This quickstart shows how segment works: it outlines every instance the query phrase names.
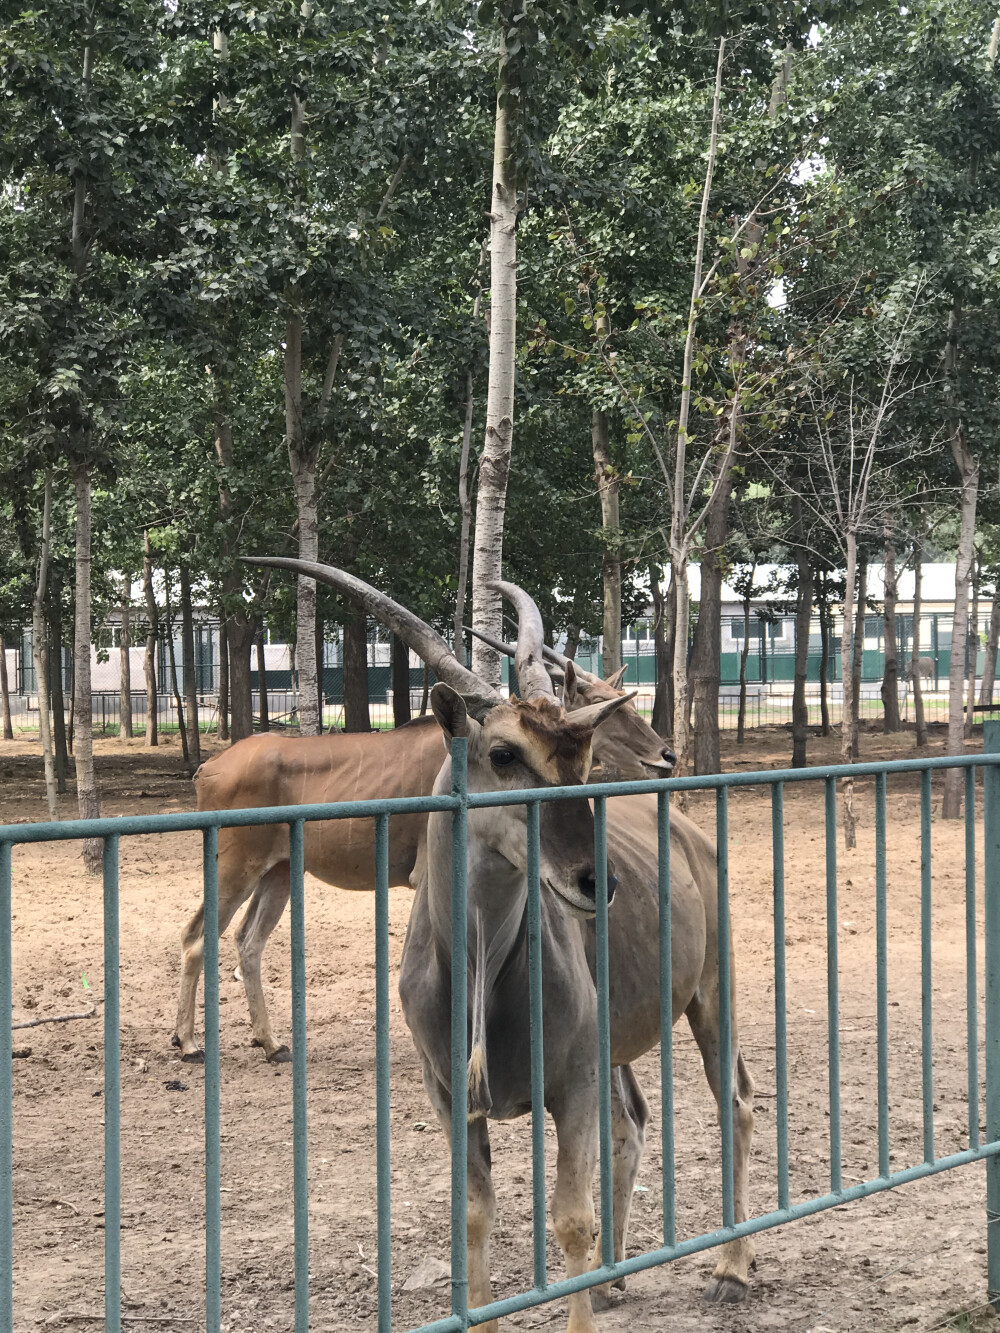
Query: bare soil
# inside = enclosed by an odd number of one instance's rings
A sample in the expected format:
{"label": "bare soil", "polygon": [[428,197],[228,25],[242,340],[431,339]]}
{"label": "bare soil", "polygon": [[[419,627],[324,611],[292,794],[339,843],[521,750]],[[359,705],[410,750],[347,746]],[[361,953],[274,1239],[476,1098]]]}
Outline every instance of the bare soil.
{"label": "bare soil", "polygon": [[[601,1329],[748,1330],[931,1330],[986,1302],[984,1171],[976,1165],[760,1235],[750,1298],[741,1307],[709,1307],[700,1296],[713,1262],[710,1252],[637,1276],[618,1306],[598,1317]],[[180,1062],[171,1046],[181,929],[200,898],[200,835],[123,839],[121,850],[123,1273],[125,1311],[134,1328],[190,1329],[204,1320],[203,1070]],[[375,1329],[374,899],[333,889],[307,880],[311,1264],[311,1326],[318,1331]],[[95,1326],[103,1306],[103,1028],[99,999],[94,1018],[15,1032],[15,1104],[15,1328]],[[223,1328],[239,1332],[292,1327],[291,1074],[254,1050],[232,942],[222,944]],[[792,1198],[806,1199],[829,1189],[826,930],[822,783],[790,785],[785,796]],[[14,1021],[89,1009],[103,988],[101,885],[84,874],[77,843],[55,843],[14,849]],[[758,1089],[751,1199],[756,1213],[776,1207],[775,1099],[770,809],[766,788],[733,792],[730,803],[732,899],[742,1040]],[[433,1121],[397,1002],[392,1015],[393,1276],[395,1327],[403,1330],[447,1313],[449,1284],[407,1293],[401,1287],[425,1257],[448,1259],[449,1165],[443,1135]],[[870,784],[858,783],[859,846],[849,853],[838,847],[844,1182],[877,1175],[873,798]],[[892,1160],[894,1169],[921,1160],[919,857],[919,782],[906,778],[890,781],[888,862]],[[933,962],[935,1149],[940,1156],[967,1146],[963,827],[934,820]],[[697,1050],[683,1022],[675,1033],[678,1236],[700,1234],[721,1221],[717,1119]],[[176,741],[154,750],[110,739],[95,745],[104,814],[173,811],[194,807]],[[530,1136],[528,1119],[492,1127],[499,1212],[494,1251],[495,1291],[510,1292],[530,1286]],[[660,1244],[659,1071],[655,1051],[637,1067],[653,1111],[629,1240],[633,1254]],[[46,818],[38,748],[23,740],[0,744],[0,823]],[[291,1034],[287,915],[265,954],[265,981],[276,1033]],[[784,767],[790,750],[787,731],[776,729],[727,748],[726,767]],[[863,738],[864,757],[901,757],[913,753],[911,735]],[[408,890],[391,895],[392,965],[398,965],[410,902]],[[510,1318],[508,1327],[564,1326],[565,1308],[548,1306]],[[835,762],[837,738],[812,741],[811,762]],[[697,796],[690,813],[713,832],[713,798]],[[561,1276],[561,1258],[550,1236],[549,1276]]]}

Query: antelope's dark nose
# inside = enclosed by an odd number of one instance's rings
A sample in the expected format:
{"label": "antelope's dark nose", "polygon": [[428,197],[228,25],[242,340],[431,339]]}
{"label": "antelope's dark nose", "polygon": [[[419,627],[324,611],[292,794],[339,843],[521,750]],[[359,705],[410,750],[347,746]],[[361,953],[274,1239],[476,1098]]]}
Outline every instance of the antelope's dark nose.
{"label": "antelope's dark nose", "polygon": [[[589,867],[578,874],[578,886],[582,894],[592,901],[596,901],[596,878],[593,869]],[[608,895],[608,904],[612,902],[618,882],[617,876],[615,875],[612,867],[609,862],[607,879]]]}
{"label": "antelope's dark nose", "polygon": [[668,747],[664,747],[661,751],[661,758],[672,767],[676,765],[676,754]]}

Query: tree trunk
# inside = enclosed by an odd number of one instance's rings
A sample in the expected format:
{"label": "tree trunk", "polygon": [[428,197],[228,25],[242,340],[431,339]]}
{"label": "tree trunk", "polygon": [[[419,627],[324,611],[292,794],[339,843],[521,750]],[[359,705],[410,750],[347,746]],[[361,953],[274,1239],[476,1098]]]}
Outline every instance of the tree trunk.
{"label": "tree trunk", "polygon": [[750,626],[753,578],[755,571],[755,565],[751,567],[750,588],[743,600],[744,622],[744,638],[740,661],[740,687],[737,726],[737,744],[743,744],[745,740],[745,728],[747,697],[747,667],[750,648]]}
{"label": "tree trunk", "polygon": [[824,572],[821,576],[821,598],[819,604],[819,620],[821,644],[821,655],[819,675],[820,687],[821,722],[821,734],[825,737],[831,735],[828,682],[830,649],[830,624],[827,577]]}
{"label": "tree trunk", "polygon": [[[296,659],[298,675],[300,735],[315,736],[321,732],[319,663],[317,659],[317,594],[315,581],[300,576],[297,581],[296,626]],[[318,511],[316,497],[316,455],[314,451],[300,450],[289,443],[289,453],[297,508],[298,558],[316,563],[319,558],[318,533]],[[286,341],[286,400],[287,391],[289,349]],[[299,354],[301,359],[301,320],[298,324]],[[301,399],[301,362],[299,358],[299,393]],[[289,321],[289,330],[297,321]]]}
{"label": "tree trunk", "polygon": [[673,717],[673,686],[672,675],[674,611],[672,585],[665,597],[660,588],[660,568],[652,564],[650,568],[650,580],[654,612],[655,687],[651,726],[661,737],[669,738]]}
{"label": "tree trunk", "polygon": [[0,631],[0,708],[2,715],[3,739],[8,740],[13,740],[13,733],[9,691],[9,684],[6,657],[6,645],[4,635]]}
{"label": "tree trunk", "polygon": [[982,707],[992,705],[998,650],[998,643],[1000,643],[1000,579],[997,583],[993,596],[990,621],[985,651],[983,677],[980,685],[979,702]]}
{"label": "tree trunk", "polygon": [[182,627],[182,649],[189,760],[194,772],[201,764],[197,678],[195,656],[195,637],[190,575],[187,566],[182,563],[179,569]]}
{"label": "tree trunk", "polygon": [[471,500],[468,487],[468,477],[474,409],[473,386],[473,374],[471,369],[467,372],[466,391],[466,410],[464,423],[458,487],[461,522],[456,601],[453,625],[453,644],[455,654],[463,665],[467,660],[465,641],[464,624],[467,595],[471,514]]}
{"label": "tree trunk", "polygon": [[[798,572],[795,623],[795,653],[792,716],[792,733],[793,745],[792,768],[805,767],[807,763],[808,717],[807,688],[810,632],[813,598],[813,572],[808,547],[797,543],[795,551]],[[798,511],[796,529],[801,543],[802,536],[801,501],[796,495],[795,504]]]}
{"label": "tree trunk", "polygon": [[[469,367],[466,377],[466,401],[460,462],[458,491],[461,520],[460,542],[453,646],[455,654],[464,665],[468,661],[465,646],[464,621],[466,610],[471,519],[472,508],[468,482],[469,464],[474,418],[474,385],[473,370]],[[477,291],[473,308],[473,321],[479,319],[481,306],[481,288]],[[480,276],[488,254],[488,247],[485,239],[481,247],[479,270]]]}
{"label": "tree trunk", "polygon": [[[506,104],[507,92],[505,77],[501,69],[496,108],[492,199],[490,219],[491,297],[489,336],[490,352],[485,439],[479,467],[472,583],[473,627],[494,638],[503,638],[501,596],[486,585],[503,578],[502,563],[504,516],[513,434],[516,335],[517,197],[511,170]],[[472,670],[486,683],[498,689],[501,684],[500,654],[477,638],[472,645]]]}
{"label": "tree trunk", "polygon": [[[100,813],[93,754],[91,667],[91,485],[88,465],[80,463],[75,470],[76,512],[76,546],[74,678],[74,705],[75,727],[74,753],[79,815],[81,819],[98,818]],[[101,872],[103,856],[103,839],[84,840],[82,855],[87,872],[95,876]]]}
{"label": "tree trunk", "polygon": [[690,718],[688,672],[688,647],[690,616],[690,606],[687,555],[686,551],[671,551],[671,585],[675,599],[674,606],[673,681],[673,718],[672,741],[677,758],[673,776],[686,776],[690,753]]}
{"label": "tree trunk", "polygon": [[392,679],[393,701],[393,721],[395,727],[403,726],[411,720],[409,681],[409,651],[405,643],[395,635],[392,635]]}
{"label": "tree trunk", "polygon": [[[847,550],[841,650],[842,714],[841,741],[841,763],[850,764],[853,759],[853,679],[854,599],[857,559],[857,537],[855,532],[849,531],[845,534]],[[850,849],[856,846],[856,824],[853,809],[853,779],[849,778],[843,781],[842,796],[842,813],[845,847]]]}
{"label": "tree trunk", "polygon": [[145,736],[145,747],[158,746],[157,723],[157,700],[156,655],[159,626],[158,610],[153,592],[151,550],[148,529],[144,534],[143,585],[147,615],[147,632],[144,661],[144,676],[146,691],[147,710]]}
{"label": "tree trunk", "polygon": [[721,594],[725,567],[724,552],[729,530],[729,505],[732,486],[732,471],[728,469],[716,491],[707,515],[701,569],[701,597],[692,650],[689,675],[692,691],[694,772],[697,776],[721,772],[719,721],[719,698],[721,674]]}
{"label": "tree trunk", "polygon": [[168,570],[164,567],[165,607],[165,623],[168,659],[171,685],[177,716],[184,763],[188,770],[189,776],[193,776],[195,766],[192,764],[185,718],[176,665],[176,656],[174,644],[174,626],[170,598],[170,575]]}
{"label": "tree trunk", "polygon": [[70,698],[69,702],[67,736],[67,750],[69,755],[73,754],[75,716],[74,667],[73,656],[70,652],[68,665]]}
{"label": "tree trunk", "polygon": [[914,546],[914,582],[912,647],[910,671],[914,700],[916,739],[916,747],[921,748],[926,747],[928,740],[927,726],[922,695],[922,681],[918,667],[918,661],[920,654],[921,632],[922,568],[922,547],[919,541]]}
{"label": "tree trunk", "polygon": [[423,670],[421,700],[419,712],[420,717],[426,716],[428,707],[429,697],[429,667],[424,663]]}
{"label": "tree trunk", "polygon": [[[966,647],[968,642],[969,610],[969,589],[973,559],[979,472],[965,439],[964,431],[959,422],[952,435],[952,449],[961,479],[961,522],[956,564],[956,582],[949,678],[949,712],[947,754],[960,755],[964,753],[964,719],[963,715]],[[962,770],[946,770],[941,812],[942,818],[958,819],[962,812],[964,776]]]}
{"label": "tree trunk", "polygon": [[[299,559],[314,562],[318,561],[318,518],[316,484],[317,444],[308,444],[304,424],[302,381],[302,352],[303,322],[301,312],[302,293],[300,283],[290,283],[286,293],[289,312],[286,322],[284,362],[286,440],[296,502]],[[296,654],[299,676],[299,723],[301,736],[315,736],[321,733],[321,710],[318,703],[320,691],[316,644],[317,593],[315,581],[301,576],[297,579]],[[303,99],[292,93],[289,148],[293,163],[300,163],[305,155],[306,108]]]}
{"label": "tree trunk", "polygon": [[226,616],[224,607],[219,608],[219,651],[218,720],[218,740],[227,742],[230,738],[229,715],[229,652]]}
{"label": "tree trunk", "polygon": [[867,554],[863,553],[858,557],[858,585],[853,648],[851,663],[851,693],[852,705],[851,746],[854,759],[859,757],[860,690],[863,665],[867,593],[868,559]]}
{"label": "tree trunk", "polygon": [[369,700],[367,622],[364,614],[348,614],[344,624],[343,650],[344,712],[345,732],[367,732],[371,730]]}
{"label": "tree trunk", "polygon": [[229,652],[230,731],[233,743],[253,735],[252,683],[251,676],[251,657],[255,634],[254,623],[242,608],[229,616],[227,626],[227,639]]}
{"label": "tree trunk", "polygon": [[57,788],[59,795],[67,792],[68,753],[63,682],[63,656],[62,591],[58,579],[53,575],[50,586],[48,628],[48,645],[49,681],[53,726],[53,743]]}
{"label": "tree trunk", "polygon": [[898,696],[898,650],[896,617],[897,583],[896,556],[891,522],[887,521],[885,525],[885,567],[884,590],[884,669],[881,693],[884,711],[884,731],[887,735],[900,731],[900,722]]}
{"label": "tree trunk", "polygon": [[45,612],[50,554],[51,506],[52,483],[51,469],[47,469],[45,479],[42,526],[37,578],[32,605],[32,649],[39,708],[39,727],[42,750],[48,812],[51,820],[58,819],[57,796],[50,717],[50,698],[48,678],[48,654],[46,650],[46,621]]}
{"label": "tree trunk", "polygon": [[968,657],[965,720],[965,739],[971,738],[974,718],[975,688],[977,673],[979,638],[978,622],[979,618],[979,598],[981,575],[981,557],[974,551],[972,574],[972,597],[967,652]]}
{"label": "tree trunk", "polygon": [[255,636],[257,665],[259,704],[259,729],[262,734],[269,732],[269,707],[265,649],[265,639],[263,623],[258,628]]}
{"label": "tree trunk", "polygon": [[316,703],[319,734],[322,734],[323,728],[324,684],[323,680],[324,658],[324,623],[317,604],[317,611],[315,621],[316,692]]}
{"label": "tree trunk", "polygon": [[119,736],[129,739],[133,738],[133,722],[131,697],[130,634],[130,608],[131,578],[127,574],[123,581],[123,592],[121,605],[120,652],[120,693],[119,697],[120,719]]}
{"label": "tree trunk", "polygon": [[622,665],[621,658],[622,623],[621,618],[621,562],[618,545],[620,536],[618,480],[613,468],[610,453],[608,416],[605,412],[596,408],[592,414],[592,449],[595,471],[595,478],[601,506],[604,548],[602,559],[603,597],[603,635],[604,639],[603,668],[605,678],[618,671]]}

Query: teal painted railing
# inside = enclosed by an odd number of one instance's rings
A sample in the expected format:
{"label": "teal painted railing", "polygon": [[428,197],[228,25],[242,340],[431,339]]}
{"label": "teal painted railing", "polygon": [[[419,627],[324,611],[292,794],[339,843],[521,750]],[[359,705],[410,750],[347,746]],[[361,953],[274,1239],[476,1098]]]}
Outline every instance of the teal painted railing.
{"label": "teal painted railing", "polygon": [[[466,954],[467,817],[469,809],[517,804],[527,806],[529,995],[531,1027],[533,1286],[470,1311],[467,1299],[466,1210],[467,969],[457,968],[452,981],[452,1122],[451,1267],[452,1313],[411,1333],[452,1333],[607,1281],[971,1162],[987,1161],[987,1222],[1000,1221],[1000,723],[986,724],[984,755],[591,786],[595,826],[602,1267],[555,1283],[547,1280],[539,847],[541,802],[579,799],[579,787],[500,793],[468,793],[464,740],[452,746],[453,787],[449,795],[376,801],[0,826],[0,1333],[13,1333],[13,1237],[11,880],[14,846],[59,840],[103,837],[105,956],[105,1330],[121,1333],[120,1025],[118,955],[118,852],[121,837],[201,830],[205,903],[205,1222],[207,1333],[218,1333],[221,1319],[220,1096],[217,849],[219,828],[284,823],[290,828],[293,1042],[294,1333],[309,1328],[309,1294],[304,887],[304,824],[315,820],[364,817],[375,820],[375,881],[378,1329],[392,1330],[389,1147],[390,1014],[388,818],[392,814],[450,810],[453,816],[452,957]],[[740,1223],[734,1223],[732,1104],[724,1098],[721,1121],[722,1226],[678,1242],[675,1236],[670,917],[670,795],[683,790],[716,792],[721,1052],[729,1049],[730,984],[729,960],[728,792],[746,786],[770,787],[772,816],[778,1209]],[[612,1222],[606,805],[609,798],[655,792],[658,814],[661,1022],[663,1245],[614,1263]],[[799,782],[825,784],[830,1158],[830,1189],[825,1194],[792,1203],[790,1195],[784,901],[784,787]],[[844,1187],[841,1166],[837,926],[836,781],[845,776],[875,778],[878,1176]],[[940,1158],[935,1156],[931,1030],[931,773],[949,766],[965,771],[968,1094],[969,1148]],[[902,1169],[890,1170],[886,902],[886,779],[914,772],[921,774],[921,928],[923,1161]],[[984,790],[986,1141],[980,1143],[976,951],[975,770],[982,769]],[[1000,1305],[1000,1227],[987,1227],[988,1295]]]}

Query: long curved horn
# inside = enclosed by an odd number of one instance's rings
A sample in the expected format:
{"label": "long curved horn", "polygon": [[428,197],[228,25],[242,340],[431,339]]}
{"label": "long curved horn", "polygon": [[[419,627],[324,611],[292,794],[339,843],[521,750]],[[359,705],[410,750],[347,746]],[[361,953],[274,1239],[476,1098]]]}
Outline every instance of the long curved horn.
{"label": "long curved horn", "polygon": [[332,586],[394,632],[431,667],[437,677],[452,687],[465,698],[468,709],[474,716],[487,710],[502,700],[500,696],[460,663],[442,636],[413,613],[359,578],[333,566],[287,557],[261,557],[245,557],[243,563],[287,570]]}
{"label": "long curved horn", "polygon": [[[543,644],[543,653],[545,660],[557,667],[564,673],[568,662],[572,661],[575,672],[578,677],[590,683],[602,683],[601,677],[584,669],[574,660],[568,658],[547,644]],[[501,645],[498,641],[484,639],[483,635],[468,627],[464,627],[471,633],[487,642],[498,651],[503,651],[513,655],[505,645]]]}
{"label": "long curved horn", "polygon": [[[476,630],[469,626],[463,624],[463,630],[474,637],[479,639],[498,652],[512,659],[515,657],[516,650],[514,646],[492,636]],[[546,668],[555,686],[562,687],[565,677],[564,670],[554,661],[549,660],[548,651],[546,651]]]}
{"label": "long curved horn", "polygon": [[531,597],[516,585],[497,580],[489,585],[514,605],[518,614],[518,636],[515,654],[515,666],[522,698],[526,700],[536,696],[544,696],[555,700],[554,690],[543,660],[544,632],[540,611]]}

